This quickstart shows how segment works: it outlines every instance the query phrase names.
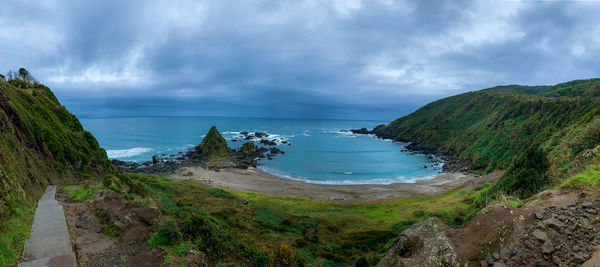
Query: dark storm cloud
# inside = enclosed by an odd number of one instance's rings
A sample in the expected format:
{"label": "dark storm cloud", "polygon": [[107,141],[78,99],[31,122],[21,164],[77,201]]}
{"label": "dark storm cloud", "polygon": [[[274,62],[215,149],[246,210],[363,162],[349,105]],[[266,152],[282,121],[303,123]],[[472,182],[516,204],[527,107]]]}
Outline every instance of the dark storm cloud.
{"label": "dark storm cloud", "polygon": [[187,115],[391,119],[409,112],[428,101],[462,92],[503,84],[551,84],[574,79],[597,77],[600,69],[600,22],[597,15],[600,10],[600,2],[550,1],[340,1],[234,1],[213,1],[83,1],[8,1],[0,9],[0,69],[5,70],[25,66],[41,81],[50,86],[67,107],[83,116]]}

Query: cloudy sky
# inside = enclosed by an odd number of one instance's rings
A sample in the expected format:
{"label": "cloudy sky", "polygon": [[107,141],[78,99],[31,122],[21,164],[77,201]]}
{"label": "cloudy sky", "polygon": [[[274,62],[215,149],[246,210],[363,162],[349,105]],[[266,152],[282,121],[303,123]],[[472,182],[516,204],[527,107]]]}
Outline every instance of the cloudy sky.
{"label": "cloudy sky", "polygon": [[463,92],[504,84],[554,84],[567,80],[600,77],[600,1],[465,1],[322,0],[262,1],[258,0],[170,1],[60,1],[8,1],[3,2],[0,9],[0,72],[24,66],[39,80],[53,89],[63,104],[76,114],[83,117],[170,115],[292,117],[390,120],[410,112],[429,101]]}

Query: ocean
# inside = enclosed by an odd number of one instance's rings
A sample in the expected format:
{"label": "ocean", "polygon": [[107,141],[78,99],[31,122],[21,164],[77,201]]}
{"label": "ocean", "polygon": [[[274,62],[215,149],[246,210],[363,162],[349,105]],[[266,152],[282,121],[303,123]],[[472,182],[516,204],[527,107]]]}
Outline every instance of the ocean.
{"label": "ocean", "polygon": [[251,118],[191,117],[139,117],[137,118],[105,118],[81,119],[84,128],[94,134],[100,144],[107,152],[108,158],[139,162],[150,160],[154,154],[172,154],[189,149],[200,143],[211,126],[215,125],[232,148],[240,147],[242,143],[231,141],[240,138],[240,132],[264,132],[279,141],[277,147],[286,153],[269,160],[264,160],[260,169],[284,178],[323,184],[387,184],[399,182],[412,182],[418,179],[434,178],[442,169],[441,164],[433,162],[426,155],[404,152],[406,144],[378,139],[368,135],[357,135],[342,131],[365,127],[370,129],[386,122],[376,121]]}

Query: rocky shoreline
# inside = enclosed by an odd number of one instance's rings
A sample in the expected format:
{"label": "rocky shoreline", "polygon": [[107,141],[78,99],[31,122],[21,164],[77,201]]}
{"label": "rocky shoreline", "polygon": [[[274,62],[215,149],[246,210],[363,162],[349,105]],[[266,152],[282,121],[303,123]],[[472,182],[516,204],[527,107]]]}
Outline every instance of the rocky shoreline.
{"label": "rocky shoreline", "polygon": [[467,173],[472,171],[466,165],[462,164],[460,160],[451,154],[422,146],[410,140],[401,138],[387,134],[382,130],[385,126],[384,124],[376,126],[373,130],[368,130],[367,128],[344,130],[341,132],[350,132],[354,134],[372,135],[377,138],[385,140],[389,140],[396,142],[406,143],[404,152],[408,152],[412,155],[417,154],[424,154],[429,155],[430,158],[436,157],[443,163],[442,168],[442,172],[446,173],[453,172],[460,172]]}
{"label": "rocky shoreline", "polygon": [[[291,145],[291,143],[284,140],[269,138],[270,134],[258,132],[254,133],[240,132],[243,138],[231,140],[234,142],[246,142],[243,146],[237,149],[223,148],[227,150],[227,156],[223,159],[216,162],[212,160],[210,155],[202,148],[201,144],[187,151],[182,151],[172,155],[162,154],[154,155],[150,161],[141,162],[125,161],[115,159],[111,160],[113,166],[119,170],[125,172],[151,174],[173,174],[178,168],[199,166],[206,169],[217,170],[227,168],[232,168],[245,169],[260,166],[263,159],[272,160],[275,156],[286,153],[277,147],[266,147],[269,146],[276,146],[282,144]],[[259,147],[258,145],[264,145]]]}

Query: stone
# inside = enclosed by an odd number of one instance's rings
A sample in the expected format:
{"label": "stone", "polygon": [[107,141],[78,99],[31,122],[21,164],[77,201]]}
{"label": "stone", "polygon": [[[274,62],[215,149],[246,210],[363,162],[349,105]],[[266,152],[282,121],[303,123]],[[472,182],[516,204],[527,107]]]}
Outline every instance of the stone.
{"label": "stone", "polygon": [[481,261],[480,262],[480,266],[483,267],[488,267],[488,265],[487,261],[483,260]]}
{"label": "stone", "polygon": [[495,252],[495,253],[492,254],[494,259],[499,260],[500,258],[500,254]]}
{"label": "stone", "polygon": [[536,229],[532,234],[534,237],[541,241],[546,241],[548,238],[547,234],[544,232],[538,229]]}
{"label": "stone", "polygon": [[559,220],[555,218],[553,218],[546,220],[545,223],[547,226],[556,230],[562,230],[565,225],[564,223]]}
{"label": "stone", "polygon": [[506,267],[506,264],[502,262],[495,262],[493,265],[493,267]]}
{"label": "stone", "polygon": [[544,242],[545,243],[541,246],[542,250],[542,253],[545,254],[552,254],[550,253],[554,252],[554,248],[551,241],[549,239]]}
{"label": "stone", "polygon": [[459,266],[458,256],[454,247],[449,240],[445,233],[439,225],[436,218],[430,218],[430,219],[414,224],[400,234],[392,246],[376,266],[380,267],[391,266]]}
{"label": "stone", "polygon": [[535,213],[535,218],[539,220],[542,220],[543,219],[543,215],[539,213]]}
{"label": "stone", "polygon": [[501,248],[500,253],[500,255],[501,259],[506,260],[510,258],[511,254],[510,250],[509,250],[506,248]]}

